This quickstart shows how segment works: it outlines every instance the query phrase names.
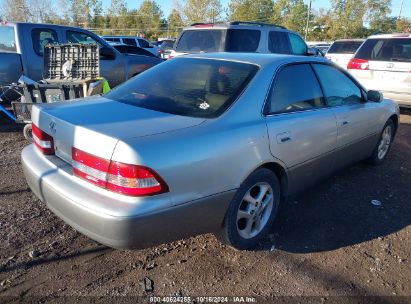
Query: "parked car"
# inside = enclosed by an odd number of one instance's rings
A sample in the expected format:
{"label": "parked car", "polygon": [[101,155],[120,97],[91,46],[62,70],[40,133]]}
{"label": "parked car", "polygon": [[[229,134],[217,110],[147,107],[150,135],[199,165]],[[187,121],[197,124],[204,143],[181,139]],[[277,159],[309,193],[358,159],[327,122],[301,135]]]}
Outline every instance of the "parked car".
{"label": "parked car", "polygon": [[315,45],[314,47],[310,47],[310,48],[314,53],[317,57],[318,56],[324,57],[325,55],[325,54],[321,49],[316,47]]}
{"label": "parked car", "polygon": [[156,42],[152,44],[154,44],[158,47],[158,51],[162,58],[167,59],[168,59],[169,56],[174,46],[175,40],[169,39],[165,39]]}
{"label": "parked car", "polygon": [[158,57],[160,56],[158,51],[158,47],[154,45],[145,39],[143,38],[132,36],[102,36],[103,39],[109,42],[115,42],[121,44],[125,44],[139,47],[144,49],[150,52],[154,55]]}
{"label": "parked car", "polygon": [[359,49],[349,63],[347,67],[350,73],[356,77],[366,88],[381,90],[387,97],[392,99],[398,103],[401,107],[411,107],[411,34],[386,34],[370,36]]}
{"label": "parked car", "polygon": [[116,44],[112,44],[113,48],[114,48],[118,51],[123,54],[132,55],[137,55],[153,57],[157,57],[157,56],[150,52],[142,48],[135,46],[123,44],[119,44],[115,43]]}
{"label": "parked car", "polygon": [[31,189],[56,214],[80,232],[108,246],[122,248],[136,248],[206,232],[215,232],[226,243],[239,249],[251,249],[266,234],[274,220],[282,197],[294,194],[345,166],[364,159],[379,165],[386,157],[397,129],[399,113],[398,105],[389,100],[384,100],[378,91],[367,91],[350,75],[325,59],[299,56],[259,54],[215,53],[181,56],[148,70],[101,97],[83,101],[35,106],[32,111],[35,145],[26,146],[21,154],[24,173]]}
{"label": "parked car", "polygon": [[126,56],[117,51],[105,41],[93,33],[80,28],[47,24],[21,23],[0,23],[0,87],[12,83],[17,82],[22,74],[36,81],[43,79],[43,75],[44,57],[43,59],[44,48],[47,44],[68,43],[87,43],[98,44],[100,48],[100,74],[109,81],[110,86],[114,87],[128,79],[163,61],[156,58],[141,56]]}
{"label": "parked car", "polygon": [[341,40],[338,40],[333,43],[328,50],[325,56],[328,59],[339,65],[339,66],[346,69],[349,61],[353,56],[357,50],[364,41],[364,39],[345,39]]}
{"label": "parked car", "polygon": [[283,54],[304,55],[316,55],[316,53],[311,51],[303,39],[298,33],[288,30],[284,27],[273,24],[258,23],[252,22],[240,22],[237,21],[226,24],[210,24],[196,23],[189,27],[184,29],[175,44],[174,49],[170,54],[170,58],[191,53],[212,52],[246,52],[269,53]]}
{"label": "parked car", "polygon": [[321,44],[317,44],[313,46],[319,49],[325,54],[329,49],[331,45],[332,44],[324,43],[319,43]]}

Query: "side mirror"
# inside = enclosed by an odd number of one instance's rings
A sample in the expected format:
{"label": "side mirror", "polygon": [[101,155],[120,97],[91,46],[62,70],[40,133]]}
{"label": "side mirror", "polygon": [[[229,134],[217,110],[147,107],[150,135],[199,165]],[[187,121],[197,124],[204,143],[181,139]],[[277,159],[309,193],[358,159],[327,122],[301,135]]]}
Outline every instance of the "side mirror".
{"label": "side mirror", "polygon": [[102,47],[100,50],[100,57],[102,57],[106,59],[115,59],[116,55],[113,49],[106,47]]}
{"label": "side mirror", "polygon": [[367,100],[373,102],[382,102],[383,100],[383,95],[380,91],[374,90],[369,90],[367,93]]}

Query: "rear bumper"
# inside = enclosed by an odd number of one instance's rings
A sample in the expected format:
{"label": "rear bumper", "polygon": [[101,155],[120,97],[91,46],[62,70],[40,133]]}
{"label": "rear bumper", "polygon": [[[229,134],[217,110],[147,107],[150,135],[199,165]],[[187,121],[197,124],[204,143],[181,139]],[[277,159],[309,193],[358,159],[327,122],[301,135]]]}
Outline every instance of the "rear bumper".
{"label": "rear bumper", "polygon": [[[154,212],[138,214],[134,212],[130,217],[125,214],[121,216],[107,214],[106,205],[124,206],[124,201],[117,200],[108,192],[106,197],[89,193],[94,191],[84,187],[81,183],[78,184],[61,169],[38,152],[31,144],[22,151],[22,161],[24,173],[28,184],[37,197],[41,200],[59,217],[75,229],[100,243],[116,248],[142,248],[203,233],[212,232],[220,228],[224,218],[225,213],[236,190],[229,191],[176,206],[170,206]],[[87,197],[87,205],[78,199],[79,195]],[[155,198],[150,200],[148,204],[155,204]],[[75,194],[72,189],[76,189]]]}

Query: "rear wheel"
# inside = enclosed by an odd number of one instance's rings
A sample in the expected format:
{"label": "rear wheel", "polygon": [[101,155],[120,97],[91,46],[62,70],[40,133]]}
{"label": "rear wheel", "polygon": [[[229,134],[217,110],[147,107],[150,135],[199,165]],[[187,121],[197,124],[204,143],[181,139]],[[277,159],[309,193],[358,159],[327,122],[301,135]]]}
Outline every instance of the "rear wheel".
{"label": "rear wheel", "polygon": [[32,124],[27,124],[24,126],[23,133],[24,136],[28,141],[33,142],[33,141]]}
{"label": "rear wheel", "polygon": [[393,122],[390,118],[387,122],[383,129],[382,133],[381,133],[379,141],[370,158],[368,159],[370,163],[374,165],[378,165],[382,163],[385,159],[391,147],[392,142],[394,137],[395,127]]}
{"label": "rear wheel", "polygon": [[243,250],[254,248],[262,238],[266,235],[274,220],[278,209],[280,198],[280,188],[278,180],[275,174],[271,171],[265,168],[261,168],[252,173],[242,184],[235,195],[230,205],[225,218],[223,227],[219,236],[223,242],[237,249]]}

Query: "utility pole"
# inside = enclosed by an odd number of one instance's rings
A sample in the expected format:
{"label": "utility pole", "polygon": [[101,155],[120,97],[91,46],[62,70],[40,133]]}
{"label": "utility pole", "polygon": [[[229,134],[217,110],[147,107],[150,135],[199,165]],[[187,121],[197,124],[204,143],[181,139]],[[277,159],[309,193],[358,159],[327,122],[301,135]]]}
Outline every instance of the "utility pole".
{"label": "utility pole", "polygon": [[310,18],[311,10],[312,0],[310,0],[309,3],[309,7],[307,13],[307,19],[305,31],[305,35],[304,39],[306,40],[308,35],[308,31]]}
{"label": "utility pole", "polygon": [[402,0],[400,6],[398,17],[399,20],[401,17],[403,6],[404,0]]}

